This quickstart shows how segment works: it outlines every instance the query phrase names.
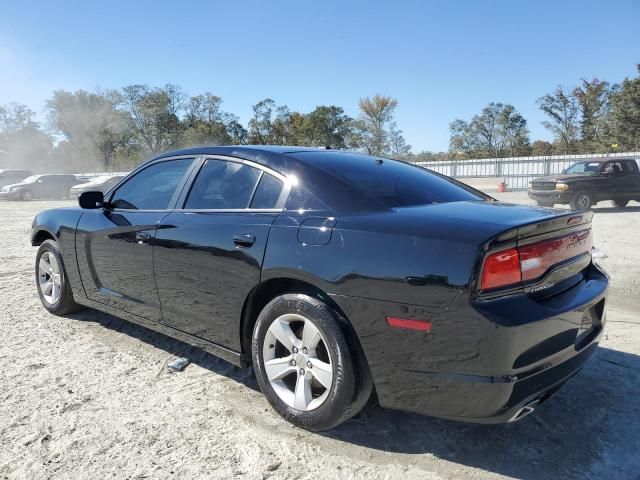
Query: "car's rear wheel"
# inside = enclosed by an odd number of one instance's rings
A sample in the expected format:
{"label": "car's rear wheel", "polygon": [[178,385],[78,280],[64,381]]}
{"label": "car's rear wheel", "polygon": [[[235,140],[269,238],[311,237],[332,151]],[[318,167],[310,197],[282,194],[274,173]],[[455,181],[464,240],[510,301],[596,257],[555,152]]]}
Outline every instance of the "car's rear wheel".
{"label": "car's rear wheel", "polygon": [[593,201],[592,197],[590,193],[586,191],[580,191],[575,194],[570,203],[571,209],[576,210],[587,210],[592,207]]}
{"label": "car's rear wheel", "polygon": [[622,208],[626,207],[626,206],[629,202],[629,200],[627,199],[615,199],[617,200],[613,200],[613,204],[617,207]]}
{"label": "car's rear wheel", "polygon": [[29,190],[23,190],[20,194],[20,199],[23,201],[28,201],[33,199],[33,195],[31,191]]}
{"label": "car's rear wheel", "polygon": [[284,418],[297,426],[314,431],[327,430],[347,420],[360,411],[371,395],[372,381],[365,362],[345,333],[345,320],[333,309],[322,301],[304,294],[286,294],[273,299],[260,313],[253,332],[252,353],[256,376],[261,389],[274,409]]}
{"label": "car's rear wheel", "polygon": [[58,315],[65,315],[79,310],[83,308],[74,301],[73,294],[59,249],[58,244],[52,240],[46,240],[41,244],[36,257],[35,271],[36,281],[39,296],[42,303],[45,308],[52,313]]}

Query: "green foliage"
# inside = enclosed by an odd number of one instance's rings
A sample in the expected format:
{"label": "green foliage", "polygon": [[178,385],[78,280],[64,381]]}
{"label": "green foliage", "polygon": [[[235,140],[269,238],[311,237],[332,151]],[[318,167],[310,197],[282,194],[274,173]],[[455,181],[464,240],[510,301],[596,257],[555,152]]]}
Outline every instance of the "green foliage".
{"label": "green foliage", "polygon": [[454,120],[450,125],[450,151],[470,158],[515,156],[528,154],[530,150],[527,123],[523,116],[511,105],[506,105],[492,102],[484,108],[480,114],[473,117],[469,122],[459,119]]}

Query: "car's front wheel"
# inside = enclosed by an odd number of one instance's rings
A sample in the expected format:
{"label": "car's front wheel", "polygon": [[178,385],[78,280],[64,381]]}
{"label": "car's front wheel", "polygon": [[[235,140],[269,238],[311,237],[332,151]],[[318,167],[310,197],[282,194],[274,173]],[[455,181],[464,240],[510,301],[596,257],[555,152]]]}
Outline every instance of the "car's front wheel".
{"label": "car's front wheel", "polygon": [[284,418],[297,426],[314,431],[320,431],[330,429],[347,420],[360,411],[371,395],[372,383],[368,369],[353,340],[345,335],[346,320],[328,305],[320,300],[304,294],[285,294],[274,299],[266,305],[260,314],[254,329],[252,343],[253,361],[257,379],[261,389],[274,409]]}
{"label": "car's front wheel", "polygon": [[33,199],[33,195],[31,191],[29,190],[23,190],[20,194],[20,199],[23,201],[28,201]]}
{"label": "car's front wheel", "polygon": [[46,240],[40,246],[36,257],[35,272],[37,289],[41,301],[44,307],[53,314],[60,315],[65,315],[79,310],[83,308],[74,301],[72,290],[66,272],[63,261],[57,242],[50,240]]}

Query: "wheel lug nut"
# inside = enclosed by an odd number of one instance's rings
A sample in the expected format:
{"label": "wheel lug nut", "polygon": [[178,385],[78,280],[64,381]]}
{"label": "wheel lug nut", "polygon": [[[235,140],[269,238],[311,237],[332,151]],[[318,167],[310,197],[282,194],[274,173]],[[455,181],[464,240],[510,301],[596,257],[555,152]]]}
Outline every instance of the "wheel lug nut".
{"label": "wheel lug nut", "polygon": [[301,368],[299,373],[301,374],[299,375],[303,375],[305,374],[305,370],[302,368]]}
{"label": "wheel lug nut", "polygon": [[298,349],[295,347],[293,347],[293,353],[298,353]]}
{"label": "wheel lug nut", "polygon": [[312,364],[309,360],[307,363],[307,367],[310,369],[312,368]]}
{"label": "wheel lug nut", "polygon": [[291,360],[291,364],[292,366],[296,366],[296,362],[295,360]]}
{"label": "wheel lug nut", "polygon": [[307,354],[307,348],[305,348],[307,347],[303,348],[303,353],[306,354]]}

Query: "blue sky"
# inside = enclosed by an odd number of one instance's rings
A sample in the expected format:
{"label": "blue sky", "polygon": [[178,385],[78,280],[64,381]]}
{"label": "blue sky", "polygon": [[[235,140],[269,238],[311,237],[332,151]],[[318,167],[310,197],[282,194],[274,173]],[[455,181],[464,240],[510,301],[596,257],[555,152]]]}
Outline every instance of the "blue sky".
{"label": "blue sky", "polygon": [[224,108],[239,115],[244,123],[250,116],[250,106],[266,96],[299,111],[309,111],[319,104],[337,104],[356,116],[358,98],[379,93],[396,97],[399,101],[396,118],[413,150],[446,150],[448,146],[448,124],[455,118],[469,118],[492,100],[512,104],[528,119],[532,139],[551,137],[540,124],[543,118],[534,101],[559,84],[573,86],[582,78],[598,77],[615,82],[636,74],[635,65],[640,62],[640,1],[430,1],[244,1],[226,2],[204,1],[13,2],[8,0],[0,4],[0,105],[13,101],[25,103],[42,116],[45,100],[54,89],[79,89],[112,88],[134,83],[157,85],[174,82],[192,94],[209,91],[224,98]]}

